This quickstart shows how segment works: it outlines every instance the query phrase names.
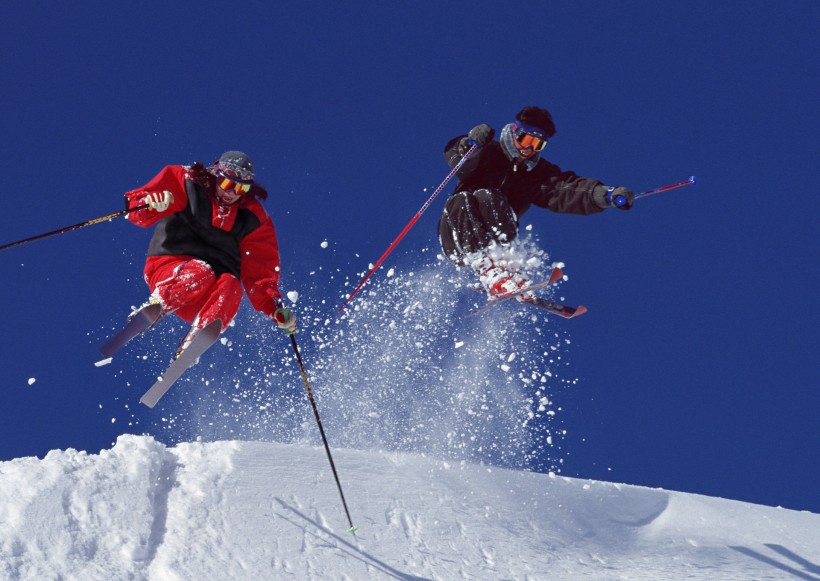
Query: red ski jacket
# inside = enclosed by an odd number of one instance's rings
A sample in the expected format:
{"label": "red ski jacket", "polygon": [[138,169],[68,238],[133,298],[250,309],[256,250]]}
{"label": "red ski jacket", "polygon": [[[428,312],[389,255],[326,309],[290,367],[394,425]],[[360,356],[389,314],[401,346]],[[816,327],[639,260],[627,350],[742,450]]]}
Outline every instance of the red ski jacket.
{"label": "red ski jacket", "polygon": [[173,194],[173,203],[163,212],[145,209],[129,213],[129,220],[140,227],[156,226],[148,249],[145,270],[146,277],[170,257],[192,257],[208,262],[217,276],[228,272],[240,279],[251,303],[256,310],[271,316],[277,307],[276,300],[282,297],[278,287],[280,264],[277,239],[273,222],[256,197],[266,197],[266,193],[257,185],[236,203],[229,206],[219,204],[213,194],[215,190],[215,179],[200,163],[189,166],[166,166],[146,186],[125,193],[128,207],[136,207],[147,194],[167,190]]}

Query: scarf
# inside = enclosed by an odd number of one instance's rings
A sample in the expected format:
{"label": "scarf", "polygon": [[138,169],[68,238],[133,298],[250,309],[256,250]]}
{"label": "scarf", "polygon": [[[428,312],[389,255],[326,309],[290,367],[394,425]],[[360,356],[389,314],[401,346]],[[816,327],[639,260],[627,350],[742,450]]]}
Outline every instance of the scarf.
{"label": "scarf", "polygon": [[[512,132],[512,122],[503,127],[499,141],[504,152],[511,161],[516,160],[519,156],[518,150],[516,149]],[[540,152],[539,152],[530,159],[524,161],[527,171],[534,169],[540,159]]]}

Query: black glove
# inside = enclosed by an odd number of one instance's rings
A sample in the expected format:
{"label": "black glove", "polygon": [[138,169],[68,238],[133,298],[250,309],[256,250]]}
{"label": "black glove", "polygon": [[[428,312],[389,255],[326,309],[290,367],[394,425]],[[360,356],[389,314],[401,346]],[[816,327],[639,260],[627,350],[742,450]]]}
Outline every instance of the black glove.
{"label": "black glove", "polygon": [[601,185],[595,187],[593,191],[593,198],[595,202],[599,207],[604,208],[614,207],[621,210],[628,210],[632,207],[634,200],[634,194],[630,189],[621,186],[617,187],[610,187]]}
{"label": "black glove", "polygon": [[486,124],[480,124],[471,129],[468,135],[469,139],[480,147],[491,141],[494,136],[495,130],[491,128]]}

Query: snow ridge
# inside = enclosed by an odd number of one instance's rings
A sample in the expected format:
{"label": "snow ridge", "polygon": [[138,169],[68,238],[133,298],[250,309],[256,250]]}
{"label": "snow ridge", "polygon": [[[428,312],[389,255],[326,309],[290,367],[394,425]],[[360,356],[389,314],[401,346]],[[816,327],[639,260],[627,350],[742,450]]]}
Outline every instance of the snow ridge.
{"label": "snow ridge", "polygon": [[354,521],[361,528],[355,537],[346,532],[345,516],[322,448],[259,442],[191,442],[168,448],[150,437],[123,435],[112,449],[92,455],[72,450],[50,452],[44,459],[22,458],[0,464],[0,579],[18,580],[181,581],[193,579],[417,580],[488,579],[552,580],[763,579],[818,579],[820,572],[819,515],[667,491],[430,459],[416,455],[337,449],[335,454]]}

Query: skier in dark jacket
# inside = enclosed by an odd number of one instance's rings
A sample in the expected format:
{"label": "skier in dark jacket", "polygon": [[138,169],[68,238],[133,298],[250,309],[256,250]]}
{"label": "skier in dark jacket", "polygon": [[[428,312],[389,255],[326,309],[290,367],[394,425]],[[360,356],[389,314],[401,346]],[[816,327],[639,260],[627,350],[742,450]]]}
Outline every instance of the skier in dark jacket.
{"label": "skier in dark jacket", "polygon": [[247,155],[238,151],[225,152],[210,168],[196,162],[190,166],[167,166],[146,185],[125,194],[129,207],[148,206],[128,215],[130,221],[141,227],[155,226],[143,274],[151,292],[150,302],[161,304],[163,314],[175,313],[193,327],[180,346],[180,351],[198,331],[218,319],[224,332],[238,311],[243,295],[243,286],[253,307],[271,318],[289,334],[296,332],[296,317],[289,309],[280,307],[281,294],[278,287],[280,266],[277,240],[273,222],[258,200],[267,198],[267,192],[254,181],[253,163]]}
{"label": "skier in dark jacket", "polygon": [[[632,206],[634,195],[628,188],[607,186],[597,180],[579,176],[571,171],[564,171],[541,157],[541,152],[557,130],[547,109],[527,106],[516,115],[516,121],[503,126],[498,142],[493,139],[495,130],[484,124],[476,125],[468,134],[452,138],[445,147],[445,161],[454,168],[474,143],[478,146],[456,174],[459,180],[454,192],[447,201],[439,222],[439,239],[445,255],[457,265],[472,267],[490,298],[526,287],[530,282],[516,267],[512,256],[511,245],[518,235],[518,219],[533,205],[561,213],[590,215],[611,207],[627,210]],[[519,301],[532,300],[533,292],[526,291],[516,296]]]}

